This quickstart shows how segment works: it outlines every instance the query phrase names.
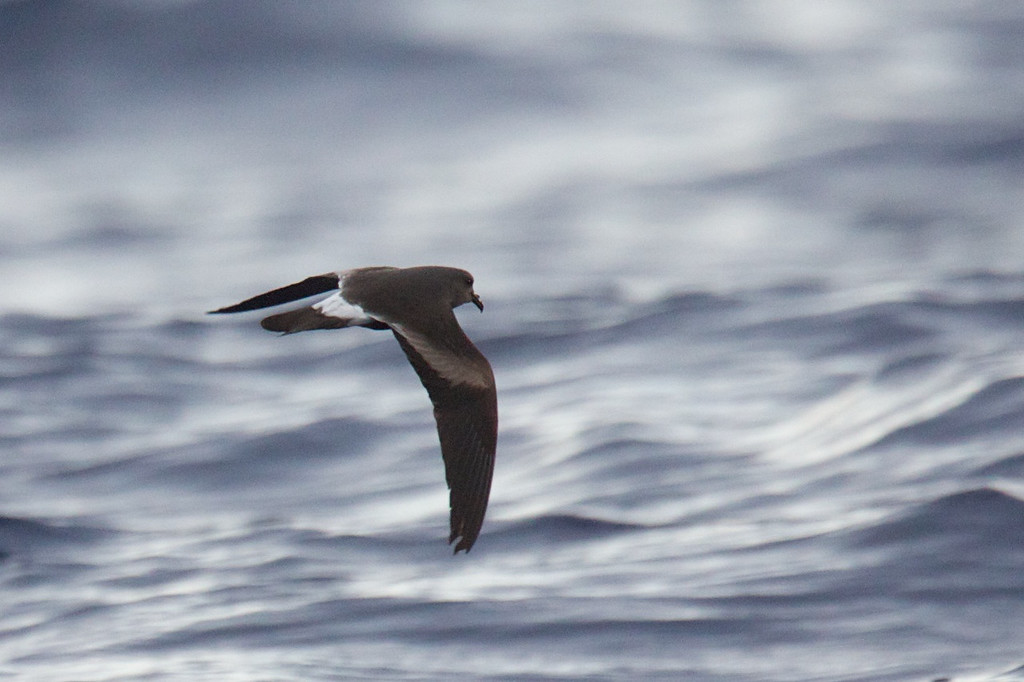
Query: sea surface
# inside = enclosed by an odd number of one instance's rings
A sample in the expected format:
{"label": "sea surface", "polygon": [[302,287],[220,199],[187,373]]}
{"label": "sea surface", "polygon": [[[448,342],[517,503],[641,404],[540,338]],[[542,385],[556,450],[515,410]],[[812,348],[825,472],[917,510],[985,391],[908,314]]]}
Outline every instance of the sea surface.
{"label": "sea surface", "polygon": [[[279,2],[270,0],[0,1],[0,680],[390,680],[1024,681],[1024,4],[962,0],[574,2]],[[260,330],[258,313],[210,317],[203,312],[324,271],[376,265],[446,264],[471,270],[486,310],[458,309],[460,323],[493,364],[499,388],[500,436],[491,503],[482,534],[470,553],[453,556],[447,541],[447,490],[428,398],[390,334],[361,329],[278,336]]]}

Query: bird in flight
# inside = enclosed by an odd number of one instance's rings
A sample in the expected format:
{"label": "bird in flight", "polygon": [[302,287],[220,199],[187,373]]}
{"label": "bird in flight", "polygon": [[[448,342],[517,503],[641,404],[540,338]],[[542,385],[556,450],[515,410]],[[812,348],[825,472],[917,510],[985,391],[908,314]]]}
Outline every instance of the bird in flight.
{"label": "bird in flight", "polygon": [[403,267],[366,267],[319,275],[250,298],[237,304],[214,310],[210,314],[237,313],[270,307],[333,291],[329,296],[309,306],[265,317],[261,322],[263,329],[286,334],[319,329],[337,329],[356,326],[379,330],[391,330],[428,393],[433,406],[449,491],[450,521],[449,545],[458,538],[454,552],[469,551],[480,533],[489,497],[497,439],[497,404],[495,378],[489,362],[471,342],[457,322],[453,309],[468,302],[483,311],[483,304],[473,289],[473,275],[462,269],[437,266]]}

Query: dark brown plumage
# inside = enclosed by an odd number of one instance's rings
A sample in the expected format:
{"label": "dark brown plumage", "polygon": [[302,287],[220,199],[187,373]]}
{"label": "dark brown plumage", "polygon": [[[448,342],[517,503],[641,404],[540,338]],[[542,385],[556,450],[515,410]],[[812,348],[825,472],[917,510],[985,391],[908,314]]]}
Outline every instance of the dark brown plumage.
{"label": "dark brown plumage", "polygon": [[318,329],[335,329],[353,326],[391,330],[426,389],[433,405],[450,495],[450,543],[458,539],[454,552],[469,551],[480,533],[489,497],[497,440],[497,404],[495,382],[490,364],[464,333],[454,315],[453,308],[471,302],[483,311],[483,305],[473,290],[473,276],[463,270],[435,265],[407,268],[369,267],[315,276],[211,312],[234,313],[269,307],[334,290],[334,294],[310,306],[270,316],[260,322],[265,329],[287,334]]}

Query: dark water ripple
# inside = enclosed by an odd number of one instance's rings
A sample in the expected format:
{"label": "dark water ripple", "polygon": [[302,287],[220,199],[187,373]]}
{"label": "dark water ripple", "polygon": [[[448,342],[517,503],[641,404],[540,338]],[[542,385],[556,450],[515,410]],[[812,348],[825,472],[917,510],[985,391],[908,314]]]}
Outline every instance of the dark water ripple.
{"label": "dark water ripple", "polygon": [[964,402],[933,418],[923,420],[890,433],[877,444],[881,446],[897,443],[912,442],[925,445],[946,443],[994,434],[1004,431],[1016,433],[1024,420],[1024,378],[1015,377],[996,381],[988,385]]}
{"label": "dark water ripple", "polygon": [[72,547],[92,544],[111,536],[113,531],[106,528],[44,521],[35,519],[0,516],[0,555],[6,560],[13,556],[30,555],[36,550],[57,549],[63,547]]}
{"label": "dark water ripple", "polygon": [[1024,527],[1019,523],[1024,507],[1024,501],[1001,491],[990,488],[979,488],[948,495],[906,512],[898,518],[861,533],[859,542],[868,547],[884,547],[899,546],[903,554],[938,557],[931,547],[922,552],[922,546],[933,544],[947,545],[941,555],[953,560],[967,559],[982,565],[1003,553],[1007,559],[1024,551]]}

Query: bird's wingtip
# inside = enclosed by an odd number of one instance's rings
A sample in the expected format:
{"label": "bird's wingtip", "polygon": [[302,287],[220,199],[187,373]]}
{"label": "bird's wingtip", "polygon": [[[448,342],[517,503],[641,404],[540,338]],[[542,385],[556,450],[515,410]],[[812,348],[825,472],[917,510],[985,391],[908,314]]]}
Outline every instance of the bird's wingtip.
{"label": "bird's wingtip", "polygon": [[452,536],[449,540],[449,544],[453,543],[457,537],[459,540],[453,551],[453,555],[458,554],[461,550],[468,554],[474,543],[475,539],[469,539],[459,536]]}

